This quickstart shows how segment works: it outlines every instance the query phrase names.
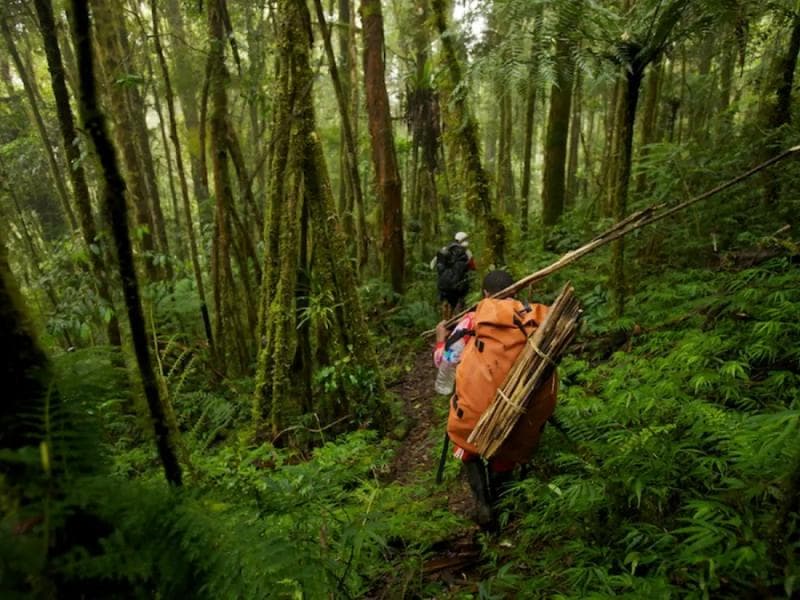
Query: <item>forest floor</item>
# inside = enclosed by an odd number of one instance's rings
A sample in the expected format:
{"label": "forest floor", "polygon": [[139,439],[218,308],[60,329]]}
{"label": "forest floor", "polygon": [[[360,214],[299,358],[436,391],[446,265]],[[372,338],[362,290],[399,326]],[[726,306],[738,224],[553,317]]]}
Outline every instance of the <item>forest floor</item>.
{"label": "forest floor", "polygon": [[[436,394],[433,388],[436,372],[432,362],[430,349],[426,347],[414,356],[412,369],[390,389],[403,399],[405,416],[410,424],[409,431],[395,454],[388,479],[400,485],[429,485],[430,495],[439,497],[446,502],[449,511],[468,522],[454,535],[433,544],[422,565],[422,584],[442,584],[447,595],[459,592],[475,592],[481,578],[479,572],[482,561],[479,539],[480,531],[472,519],[477,506],[465,478],[460,473],[457,479],[437,485],[434,481],[440,455],[445,423],[437,404],[446,401],[444,397]],[[406,597],[406,586],[394,577],[382,582],[370,597],[384,599]],[[446,460],[453,461],[451,445]]]}

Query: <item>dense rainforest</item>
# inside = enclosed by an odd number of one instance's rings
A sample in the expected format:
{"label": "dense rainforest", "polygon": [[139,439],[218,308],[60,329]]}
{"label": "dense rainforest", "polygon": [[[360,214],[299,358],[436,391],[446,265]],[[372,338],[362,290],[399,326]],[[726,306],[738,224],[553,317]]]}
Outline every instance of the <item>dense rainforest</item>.
{"label": "dense rainforest", "polygon": [[[800,593],[800,104],[796,75],[800,42],[800,3],[787,0],[4,0],[0,4],[0,339],[0,597],[22,598],[791,598]],[[467,305],[482,299],[482,277],[501,267],[517,280],[556,263],[516,296],[547,305],[569,281],[583,309],[580,330],[560,361],[557,405],[531,462],[516,469],[497,505],[497,528],[476,526],[475,503],[458,461],[441,448],[450,401],[434,389],[433,329],[442,318],[435,257],[457,235],[467,234],[473,263]],[[595,239],[589,253],[567,254]]]}

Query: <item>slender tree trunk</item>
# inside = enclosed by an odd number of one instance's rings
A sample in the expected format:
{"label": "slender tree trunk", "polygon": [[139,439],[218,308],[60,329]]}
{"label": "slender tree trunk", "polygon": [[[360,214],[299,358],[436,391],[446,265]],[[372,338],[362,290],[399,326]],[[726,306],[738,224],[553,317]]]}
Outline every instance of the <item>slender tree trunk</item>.
{"label": "slender tree trunk", "polygon": [[498,148],[497,175],[498,195],[497,209],[512,214],[516,213],[515,200],[515,195],[512,164],[513,130],[512,95],[510,90],[504,90],[500,99],[500,136]]}
{"label": "slender tree trunk", "polygon": [[66,84],[62,60],[58,42],[52,6],[49,0],[34,0],[36,10],[50,75],[65,155],[70,166],[69,172],[81,231],[92,271],[95,278],[99,296],[110,312],[106,329],[109,343],[115,346],[121,346],[121,337],[118,320],[115,311],[107,274],[103,261],[104,252],[100,249],[101,243],[97,238],[97,230],[92,210],[89,190],[80,154],[73,116]]}
{"label": "slender tree trunk", "polygon": [[710,78],[711,65],[714,53],[715,36],[706,36],[700,44],[697,71],[699,78],[699,87],[693,105],[693,109],[690,113],[688,126],[691,138],[705,144],[707,140],[706,131],[706,124],[709,117],[709,111],[713,108],[713,104],[709,101],[711,85]]}
{"label": "slender tree trunk", "polygon": [[[15,209],[18,225],[28,251],[30,264],[46,296],[50,303],[52,310],[57,314],[61,308],[58,296],[51,282],[51,278],[46,277],[41,267],[42,263],[41,253],[35,241],[22,210],[14,187],[8,180],[8,174],[2,162],[0,162],[0,180],[4,185]],[[70,336],[65,335],[66,348],[73,346]]]}
{"label": "slender tree trunk", "polygon": [[[625,217],[627,209],[627,200],[632,158],[633,135],[641,81],[643,77],[645,65],[633,64],[626,73],[621,99],[622,109],[618,117],[618,131],[617,138],[619,146],[618,157],[619,164],[615,172],[612,191],[613,196],[613,214],[615,221],[619,222]],[[624,267],[624,239],[612,243],[612,270],[611,285],[615,313],[619,318],[624,313],[626,286]]]}
{"label": "slender tree trunk", "polygon": [[[639,161],[645,161],[649,152],[647,146],[655,140],[657,117],[657,113],[660,91],[663,67],[663,61],[659,58],[650,65],[649,69],[649,73],[646,79],[646,88],[644,106],[644,112],[642,120],[640,135],[640,152]],[[646,186],[646,175],[643,170],[639,175],[637,182],[637,192],[644,193]]]}
{"label": "slender tree trunk", "polygon": [[556,42],[556,79],[551,89],[544,162],[542,190],[542,222],[545,227],[555,225],[563,213],[565,190],[565,166],[570,113],[572,97],[572,78],[573,62],[571,58],[573,43],[562,35]]}
{"label": "slender tree trunk", "polygon": [[200,141],[200,120],[197,101],[198,83],[201,79],[201,74],[195,66],[196,61],[189,55],[187,35],[181,10],[181,0],[167,0],[166,14],[170,29],[170,40],[172,49],[173,71],[176,75],[175,80],[175,92],[179,99],[188,141],[187,145],[194,197],[198,205],[201,224],[209,224],[212,218],[207,183],[201,163],[201,155],[204,151]]}
{"label": "slender tree trunk", "polygon": [[528,76],[524,130],[522,187],[521,192],[521,229],[523,233],[527,233],[529,225],[529,206],[531,175],[531,166],[533,154],[534,128],[538,87],[537,82],[539,67],[539,53],[542,23],[543,8],[538,8],[535,15],[534,29],[532,36],[533,40],[530,60],[531,64]]}
{"label": "slender tree trunk", "polygon": [[74,42],[78,61],[80,95],[79,102],[84,128],[90,135],[101,164],[104,181],[104,199],[108,212],[117,252],[117,257],[134,349],[145,394],[153,424],[156,442],[167,481],[173,485],[181,485],[182,473],[172,444],[155,374],[151,361],[127,221],[125,197],[125,183],[118,166],[116,152],[108,136],[104,117],[98,106],[96,92],[88,6],[86,0],[71,0]]}
{"label": "slender tree trunk", "polygon": [[154,281],[160,279],[159,271],[153,260],[156,249],[153,236],[155,227],[150,206],[149,192],[144,175],[144,168],[140,159],[140,151],[137,146],[135,130],[129,113],[127,94],[122,84],[118,80],[128,74],[121,56],[115,24],[116,19],[108,0],[92,0],[93,15],[97,33],[95,40],[97,51],[104,74],[105,86],[109,100],[109,111],[113,114],[115,122],[114,132],[131,186],[128,193],[135,210],[136,222],[138,228],[137,235],[141,242],[141,249],[148,255],[144,261],[148,278]]}
{"label": "slender tree trunk", "polygon": [[[209,96],[211,101],[210,126],[214,188],[216,206],[215,215],[215,231],[212,254],[212,269],[214,288],[215,320],[215,340],[223,373],[226,363],[228,322],[236,308],[231,302],[231,295],[233,291],[228,284],[230,264],[229,212],[233,204],[233,200],[228,161],[227,90],[227,74],[224,55],[225,41],[224,13],[222,3],[226,0],[209,0],[207,7],[208,15],[209,48],[208,59],[208,76]],[[234,336],[231,341],[235,340],[238,332],[229,332]],[[242,276],[247,277],[246,271]]]}
{"label": "slender tree trunk", "polygon": [[71,231],[78,231],[78,224],[73,210],[70,204],[66,184],[59,166],[41,114],[29,73],[25,67],[15,43],[5,15],[0,15],[0,28],[8,50],[23,86],[28,101],[32,121],[38,132],[46,154],[51,175],[61,206],[64,215]]}
{"label": "slender tree trunk", "polygon": [[[330,74],[334,89],[341,120],[342,133],[344,140],[345,154],[344,158],[347,169],[347,180],[349,184],[349,193],[362,216],[364,211],[364,196],[362,191],[358,166],[358,159],[357,146],[348,104],[348,94],[353,90],[340,77],[331,40],[330,30],[326,24],[321,0],[315,0],[315,5],[318,23],[321,30]],[[343,221],[345,225],[345,231],[348,231],[348,222],[352,223],[350,217],[345,217]],[[364,252],[364,248],[359,243],[357,246],[359,254]],[[362,223],[359,227],[361,233],[365,233]],[[344,214],[351,214],[349,207]],[[348,0],[342,0],[346,5]]]}
{"label": "slender tree trunk", "polygon": [[[355,205],[353,185],[350,163],[350,157],[355,155],[347,139],[343,125],[340,134],[339,195],[339,212],[345,232],[352,239],[354,248],[357,253],[355,218]],[[350,0],[337,0],[338,10],[338,56],[337,77],[343,101],[339,99],[337,91],[337,102],[341,113],[344,105],[344,111],[348,112],[347,119],[350,123],[351,86],[347,76],[351,70],[349,50],[349,33],[351,14]],[[332,46],[329,42],[331,34],[327,27],[322,33],[329,69],[332,62]],[[315,2],[318,23],[322,31],[324,16],[323,10],[321,20],[319,16],[322,8],[321,2]],[[343,79],[339,77],[338,68],[346,75]],[[360,188],[360,178],[356,177],[358,184]],[[352,137],[352,126],[350,134]]]}
{"label": "slender tree trunk", "polygon": [[[136,145],[139,150],[140,161],[144,169],[144,177],[150,203],[151,216],[154,228],[154,237],[158,252],[162,255],[160,261],[161,265],[160,270],[171,281],[174,274],[172,254],[169,247],[168,233],[161,203],[161,196],[146,116],[148,108],[146,102],[146,86],[126,84],[124,89]],[[124,77],[139,72],[139,66],[136,62],[134,53],[129,42],[130,35],[124,17],[114,21]],[[142,37],[149,34],[140,15],[138,2],[131,0],[129,10],[140,27]],[[145,63],[150,64],[148,56]],[[152,75],[152,68],[148,70]]]}
{"label": "slender tree trunk", "polygon": [[[769,98],[765,105],[766,118],[764,119],[766,127],[775,131],[791,122],[791,97],[794,84],[795,71],[800,51],[800,12],[796,12],[792,22],[792,29],[788,45],[784,54],[777,59],[772,67],[767,93],[775,99]],[[780,181],[772,177],[765,186],[764,201],[769,204],[776,203],[780,196]],[[767,154],[773,153],[776,144],[772,139],[767,149]]]}
{"label": "slender tree trunk", "polygon": [[572,208],[575,206],[578,192],[578,160],[582,123],[582,96],[583,92],[581,71],[577,68],[574,79],[574,86],[572,106],[572,116],[570,121],[569,146],[567,164],[567,171],[565,201],[566,206]]}
{"label": "slender tree trunk", "polygon": [[174,98],[169,71],[161,42],[158,12],[158,0],[152,0],[150,5],[153,27],[154,45],[161,70],[165,89],[165,97],[169,119],[169,128],[170,136],[175,152],[176,169],[179,181],[185,226],[189,243],[190,254],[195,282],[200,302],[200,312],[204,330],[212,356],[214,355],[214,342],[201,269],[187,180],[183,159],[182,148],[179,140]]}
{"label": "slender tree trunk", "polygon": [[383,264],[385,276],[391,283],[393,290],[400,295],[403,289],[405,262],[405,252],[403,234],[403,204],[400,175],[395,151],[389,101],[385,83],[384,46],[383,21],[380,0],[362,0],[360,10],[363,26],[364,48],[364,76],[367,112],[378,196],[382,204],[383,224]]}
{"label": "slender tree trunk", "polygon": [[506,236],[505,227],[493,210],[488,176],[483,166],[481,158],[477,123],[469,108],[465,92],[461,89],[463,77],[453,37],[448,31],[446,0],[432,0],[433,15],[442,48],[443,57],[449,80],[447,84],[452,103],[452,120],[454,124],[459,124],[454,127],[460,149],[463,154],[468,182],[468,209],[476,213],[484,221],[486,236],[486,264],[502,265],[506,261],[504,256]]}
{"label": "slender tree trunk", "polygon": [[309,307],[309,299],[312,292],[311,285],[311,263],[309,253],[309,238],[310,216],[308,197],[304,194],[300,216],[299,247],[300,253],[299,258],[295,299],[297,325],[297,345],[292,370],[293,376],[298,383],[301,413],[310,414],[314,409],[312,394],[312,363],[311,320],[305,313]]}
{"label": "slender tree trunk", "polygon": [[736,57],[736,47],[733,42],[733,39],[729,39],[724,48],[719,67],[720,75],[720,87],[719,110],[718,126],[716,136],[719,141],[724,141],[730,132],[733,121],[733,115],[731,109],[731,96],[732,92]]}

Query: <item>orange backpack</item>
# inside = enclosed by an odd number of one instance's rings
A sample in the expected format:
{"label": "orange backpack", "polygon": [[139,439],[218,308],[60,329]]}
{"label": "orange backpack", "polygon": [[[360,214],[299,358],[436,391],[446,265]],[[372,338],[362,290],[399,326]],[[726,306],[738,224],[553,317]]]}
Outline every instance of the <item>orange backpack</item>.
{"label": "orange backpack", "polygon": [[[539,304],[527,306],[514,299],[485,299],[478,304],[474,318],[474,338],[466,347],[456,371],[456,382],[455,393],[451,400],[447,428],[448,434],[453,443],[473,454],[478,454],[478,450],[467,439],[484,411],[490,406],[529,336],[545,318],[549,307]],[[529,405],[527,412],[522,416],[506,441],[496,455],[499,459],[520,463],[528,462],[535,451],[542,429],[555,408],[557,389],[557,378],[555,370],[550,378],[541,385]]]}

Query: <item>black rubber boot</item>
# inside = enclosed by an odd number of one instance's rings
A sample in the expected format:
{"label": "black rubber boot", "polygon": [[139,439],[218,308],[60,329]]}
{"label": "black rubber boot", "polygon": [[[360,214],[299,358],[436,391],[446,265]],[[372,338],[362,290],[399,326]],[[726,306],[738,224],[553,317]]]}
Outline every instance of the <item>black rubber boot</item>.
{"label": "black rubber boot", "polygon": [[496,472],[489,471],[489,480],[492,506],[496,509],[500,501],[507,493],[510,486],[513,482],[513,471]]}
{"label": "black rubber boot", "polygon": [[483,462],[479,460],[473,460],[468,462],[463,463],[469,485],[477,502],[478,507],[476,520],[482,528],[492,528],[494,521],[494,517],[493,513],[490,493],[485,468]]}

